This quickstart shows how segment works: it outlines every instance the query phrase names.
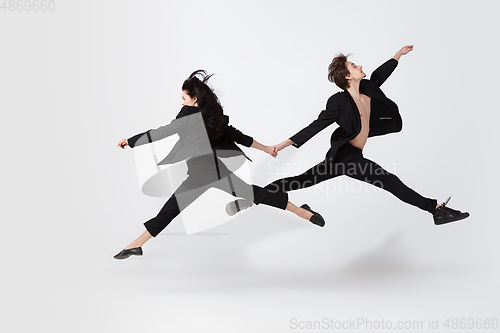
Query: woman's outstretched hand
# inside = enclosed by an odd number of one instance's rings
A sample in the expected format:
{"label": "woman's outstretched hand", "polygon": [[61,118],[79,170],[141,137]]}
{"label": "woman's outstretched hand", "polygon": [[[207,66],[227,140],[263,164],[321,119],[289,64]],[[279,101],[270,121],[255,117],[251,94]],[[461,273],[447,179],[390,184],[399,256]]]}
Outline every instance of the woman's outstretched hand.
{"label": "woman's outstretched hand", "polygon": [[128,144],[128,140],[127,139],[123,139],[118,143],[118,147],[121,147],[122,149],[126,148],[124,147],[130,145]]}
{"label": "woman's outstretched hand", "polygon": [[277,152],[273,149],[275,147],[270,146],[266,146],[258,142],[254,139],[252,144],[251,147],[262,151],[266,153],[271,155],[271,156],[275,157],[277,156]]}

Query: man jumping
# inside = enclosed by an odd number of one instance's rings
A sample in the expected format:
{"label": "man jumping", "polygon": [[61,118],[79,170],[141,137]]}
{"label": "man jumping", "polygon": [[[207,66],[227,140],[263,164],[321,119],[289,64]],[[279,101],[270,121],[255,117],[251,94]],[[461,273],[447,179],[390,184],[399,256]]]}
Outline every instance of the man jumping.
{"label": "man jumping", "polygon": [[[467,218],[470,214],[446,207],[449,199],[441,205],[437,204],[437,200],[424,197],[408,187],[395,175],[385,170],[379,165],[363,156],[362,151],[369,137],[402,131],[402,121],[397,105],[385,96],[380,87],[397,67],[401,56],[413,51],[413,45],[408,45],[399,50],[394,57],[388,60],[374,71],[369,80],[365,79],[366,75],[361,66],[347,60],[346,56],[340,54],[334,58],[329,66],[328,80],[344,90],[331,96],[327,102],[326,109],[319,114],[318,118],[290,138],[275,146],[275,153],[291,145],[298,148],[322,130],[336,122],[339,126],[331,135],[331,146],[324,160],[300,175],[277,180],[264,187],[274,192],[287,192],[312,186],[337,176],[344,175],[369,183],[388,191],[406,203],[413,205],[432,214],[435,224],[439,225]],[[228,207],[234,207],[238,201],[239,209],[225,209],[233,214],[238,210],[250,207],[252,203],[244,200],[238,200],[228,204]],[[310,210],[305,204],[302,208]]]}

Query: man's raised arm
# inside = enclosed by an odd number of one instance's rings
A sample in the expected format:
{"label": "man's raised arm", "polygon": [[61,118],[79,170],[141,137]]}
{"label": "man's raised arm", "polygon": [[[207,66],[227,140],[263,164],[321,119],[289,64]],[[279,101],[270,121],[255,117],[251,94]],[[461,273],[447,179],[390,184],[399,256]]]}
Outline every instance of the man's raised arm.
{"label": "man's raised arm", "polygon": [[376,84],[380,87],[387,79],[392,73],[397,66],[399,62],[400,57],[408,53],[413,50],[413,45],[406,45],[397,52],[394,57],[390,59],[376,69],[371,75],[370,80]]}
{"label": "man's raised arm", "polygon": [[405,55],[409,53],[409,52],[413,50],[413,45],[406,45],[397,52],[393,58],[399,62],[401,55]]}

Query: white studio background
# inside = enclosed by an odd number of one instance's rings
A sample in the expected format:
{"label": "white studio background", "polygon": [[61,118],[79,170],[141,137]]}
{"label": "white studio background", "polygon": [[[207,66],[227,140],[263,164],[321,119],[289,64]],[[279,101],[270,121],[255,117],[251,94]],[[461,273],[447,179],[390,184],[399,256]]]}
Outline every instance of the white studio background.
{"label": "white studio background", "polygon": [[[499,318],[498,212],[499,184],[497,81],[499,48],[496,35],[499,30],[496,1],[80,1],[56,0],[54,11],[30,11],[7,3],[0,9],[1,62],[0,89],[3,140],[2,223],[3,249],[1,325],[9,332],[198,332],[300,332],[291,322],[357,318],[416,321],[439,318],[440,325],[448,318]],[[144,245],[144,256],[118,261],[111,258],[145,230],[142,223],[156,215],[167,198],[150,198],[140,192],[132,150],[116,148],[119,140],[170,122],[181,108],[181,84],[193,70],[202,68],[216,75],[210,80],[234,126],[266,145],[281,142],[311,122],[325,106],[327,98],[340,89],[327,81],[327,65],[338,52],[353,53],[351,60],[361,65],[368,75],[408,43],[415,49],[403,58],[382,89],[400,107],[404,131],[368,140],[364,155],[395,172],[405,183],[423,195],[443,200],[453,193],[449,206],[472,213],[468,220],[435,227],[429,214],[399,201],[393,196],[343,177],[309,190],[290,192],[290,200],[299,205],[306,202],[325,217],[327,224],[322,230],[288,213],[261,205],[206,233],[185,236],[182,224],[175,220],[159,236]],[[250,165],[255,183],[262,186],[277,178],[301,172],[324,158],[334,126],[320,133],[299,149],[290,146],[275,159],[256,150],[243,148],[254,161]]]}

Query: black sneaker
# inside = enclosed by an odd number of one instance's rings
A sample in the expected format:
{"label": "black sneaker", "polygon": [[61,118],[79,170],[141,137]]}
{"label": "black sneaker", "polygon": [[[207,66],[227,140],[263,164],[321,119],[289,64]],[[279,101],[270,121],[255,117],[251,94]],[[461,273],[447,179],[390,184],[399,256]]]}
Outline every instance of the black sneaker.
{"label": "black sneaker", "polygon": [[313,213],[309,221],[314,224],[318,225],[318,226],[322,227],[325,225],[325,221],[322,216],[318,213],[314,211],[313,212],[307,204],[303,204],[303,205],[299,207],[302,208],[312,213]]}
{"label": "black sneaker", "polygon": [[444,203],[435,210],[433,217],[435,225],[439,225],[448,223],[460,220],[467,218],[470,214],[467,212],[461,212],[457,210],[452,209],[446,206],[451,197],[451,195]]}

